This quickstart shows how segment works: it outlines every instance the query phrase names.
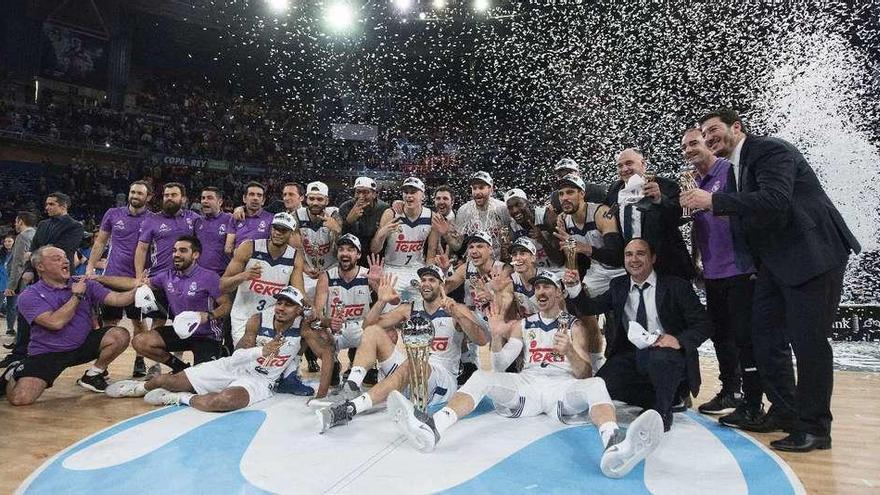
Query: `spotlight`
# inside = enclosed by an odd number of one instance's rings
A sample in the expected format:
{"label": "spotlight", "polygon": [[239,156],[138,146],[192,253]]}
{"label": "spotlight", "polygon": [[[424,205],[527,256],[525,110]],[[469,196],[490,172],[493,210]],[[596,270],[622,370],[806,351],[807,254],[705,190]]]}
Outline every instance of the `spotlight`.
{"label": "spotlight", "polygon": [[392,0],[396,8],[401,11],[404,12],[408,11],[412,5],[412,0]]}
{"label": "spotlight", "polygon": [[418,16],[420,20],[426,20],[427,18],[427,14],[424,12],[420,12]]}
{"label": "spotlight", "polygon": [[433,0],[432,3],[432,7],[436,10],[441,10],[445,8],[447,4],[445,0]]}
{"label": "spotlight", "polygon": [[473,6],[474,10],[480,12],[484,12],[490,9],[491,5],[490,0],[474,0]]}
{"label": "spotlight", "polygon": [[324,19],[330,28],[337,31],[342,31],[351,27],[355,19],[355,15],[354,10],[350,4],[343,0],[336,0],[327,7],[324,14]]}
{"label": "spotlight", "polygon": [[287,11],[289,7],[289,0],[267,0],[267,4],[272,11],[276,13],[282,13]]}

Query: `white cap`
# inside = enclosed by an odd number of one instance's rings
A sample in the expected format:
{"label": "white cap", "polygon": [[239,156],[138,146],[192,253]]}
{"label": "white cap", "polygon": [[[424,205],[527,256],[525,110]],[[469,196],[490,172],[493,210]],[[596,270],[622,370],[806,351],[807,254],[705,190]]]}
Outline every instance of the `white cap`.
{"label": "white cap", "polygon": [[583,180],[579,175],[572,173],[573,174],[568,174],[561,178],[557,182],[557,188],[570,185],[580,189],[585,192],[586,186]]}
{"label": "white cap", "polygon": [[362,246],[360,241],[357,237],[350,233],[347,233],[338,238],[336,242],[337,247],[344,244],[353,245],[360,253],[362,250]]}
{"label": "white cap", "polygon": [[544,281],[549,282],[554,285],[561,289],[564,289],[563,283],[559,275],[553,272],[546,270],[538,272],[536,276],[532,278],[529,282],[533,285],[540,281]]}
{"label": "white cap", "polygon": [[135,306],[144,313],[151,313],[159,310],[155,295],[149,286],[143,285],[136,289],[135,294]]}
{"label": "white cap", "polygon": [[533,255],[537,255],[537,250],[535,245],[532,240],[527,237],[522,236],[524,237],[520,237],[514,241],[509,249],[511,253],[516,249],[525,249]]}
{"label": "white cap", "polygon": [[409,177],[403,181],[402,188],[407,187],[413,187],[425,193],[425,186],[422,180],[416,177]]}
{"label": "white cap", "polygon": [[493,245],[492,237],[488,232],[484,231],[477,231],[470,235],[467,240],[467,244],[474,242],[484,242],[491,246]]}
{"label": "white cap", "polygon": [[628,329],[628,339],[639,349],[644,349],[654,344],[659,337],[659,335],[648,331],[637,322],[635,321],[630,321]]}
{"label": "white cap", "polygon": [[308,184],[306,188],[306,195],[313,193],[322,195],[329,198],[329,190],[328,186],[324,183],[319,181],[315,181]]}
{"label": "white cap", "polygon": [[578,163],[574,160],[570,158],[562,158],[554,165],[554,171],[567,170],[580,173],[580,169]]}
{"label": "white cap", "polygon": [[478,171],[471,176],[469,183],[472,184],[475,182],[482,182],[490,186],[490,187],[494,187],[494,182],[491,176],[488,172],[482,171]]}
{"label": "white cap", "polygon": [[290,230],[295,230],[297,226],[297,220],[290,214],[286,212],[280,212],[275,214],[271,225],[274,226],[278,226],[286,228]]}
{"label": "white cap", "polygon": [[427,265],[417,270],[417,273],[420,277],[426,274],[433,276],[442,282],[445,281],[445,275],[443,270],[439,266],[435,265]]}
{"label": "white cap", "polygon": [[527,202],[528,200],[526,193],[522,189],[514,188],[507,191],[504,195],[504,200],[506,204],[510,199],[519,198]]}
{"label": "white cap", "polygon": [[174,317],[173,322],[173,328],[176,334],[182,339],[188,339],[196,330],[201,322],[201,313],[194,311],[184,311]]}
{"label": "white cap", "polygon": [[356,189],[363,188],[370,189],[376,192],[377,188],[377,185],[374,179],[367,177],[363,176],[357,178],[354,183],[353,188]]}
{"label": "white cap", "polygon": [[300,306],[304,306],[304,297],[300,290],[293,286],[289,285],[274,295],[274,298],[277,300],[283,298],[288,300]]}

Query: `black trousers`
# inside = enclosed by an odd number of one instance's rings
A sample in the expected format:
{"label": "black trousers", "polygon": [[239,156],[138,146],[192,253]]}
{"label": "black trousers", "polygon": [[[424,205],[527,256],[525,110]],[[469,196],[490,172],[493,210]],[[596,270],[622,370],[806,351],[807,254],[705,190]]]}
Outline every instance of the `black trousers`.
{"label": "black trousers", "polygon": [[732,394],[742,391],[746,403],[755,406],[760,405],[763,393],[760,377],[754,358],[752,342],[752,302],[754,294],[755,279],[749,274],[719,279],[706,279],[705,284],[707,303],[707,311],[714,328],[712,340],[718,361],[723,393]]}
{"label": "black trousers", "polygon": [[16,359],[24,359],[28,354],[28,349],[30,338],[30,326],[22,314],[18,314],[16,329],[17,327],[15,342],[14,340],[15,346],[11,353]]}
{"label": "black trousers", "polygon": [[686,379],[686,359],[684,351],[667,348],[648,348],[643,350],[625,351],[611,356],[599,370],[597,376],[603,378],[611,398],[636,406],[655,409],[663,417],[665,429],[672,425],[672,408],[680,398],[679,390]]}
{"label": "black trousers", "polygon": [[[755,357],[763,380],[765,391],[776,414],[795,419],[795,430],[818,435],[829,435],[832,418],[830,407],[833,384],[833,357],[828,337],[841,293],[845,264],[819,275],[799,286],[786,286],[764,267],[759,270],[753,302],[753,341]],[[797,381],[796,383],[791,356],[792,349],[797,361]]]}

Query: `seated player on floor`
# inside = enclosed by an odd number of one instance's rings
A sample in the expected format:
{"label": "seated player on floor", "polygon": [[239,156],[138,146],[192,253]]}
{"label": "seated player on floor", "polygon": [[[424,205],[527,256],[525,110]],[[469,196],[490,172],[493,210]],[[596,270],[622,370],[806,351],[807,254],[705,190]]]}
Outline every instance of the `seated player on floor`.
{"label": "seated player on floor", "polygon": [[499,353],[493,353],[493,361],[499,362],[495,369],[503,369],[519,355],[524,352],[525,364],[521,373],[495,373],[478,370],[452,397],[447,406],[430,416],[414,408],[413,404],[399,392],[393,391],[388,398],[388,413],[398,427],[419,451],[428,452],[433,450],[445,431],[461,418],[472,412],[485,396],[490,396],[498,413],[511,418],[534,416],[541,414],[551,415],[564,422],[571,417],[589,411],[589,416],[597,427],[605,449],[599,466],[606,476],[617,478],[624,476],[659,445],[663,432],[663,420],[656,411],[647,410],[634,421],[626,432],[617,425],[614,406],[601,378],[593,378],[583,327],[579,321],[559,310],[563,287],[559,275],[543,270],[532,280],[540,312],[526,318],[505,323],[497,308],[490,310],[490,327],[494,337],[506,335],[510,338]]}
{"label": "seated player on floor", "polygon": [[[116,382],[108,387],[107,395],[113,397],[143,397],[146,402],[156,405],[184,404],[207,412],[222,412],[240,409],[274,396],[275,386],[285,375],[293,372],[298,362],[297,356],[303,339],[314,349],[319,350],[322,358],[332,359],[333,343],[319,337],[323,334],[308,327],[309,320],[303,318],[303,295],[296,287],[288,286],[274,296],[276,302],[274,306],[252,316],[246,324],[245,333],[232,356],[200,364],[186,369],[180,373],[159,375],[146,382],[130,380]],[[323,398],[329,388],[331,368],[326,366],[322,374],[317,396]]]}

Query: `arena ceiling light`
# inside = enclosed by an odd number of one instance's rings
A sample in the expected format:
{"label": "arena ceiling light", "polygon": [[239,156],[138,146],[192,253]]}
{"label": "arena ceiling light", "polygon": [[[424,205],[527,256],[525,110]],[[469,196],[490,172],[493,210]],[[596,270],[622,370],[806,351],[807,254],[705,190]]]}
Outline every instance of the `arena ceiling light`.
{"label": "arena ceiling light", "polygon": [[355,19],[355,12],[353,6],[344,0],[334,0],[326,8],[324,12],[324,21],[333,31],[344,31],[350,29],[354,23]]}
{"label": "arena ceiling light", "polygon": [[478,12],[483,12],[487,11],[491,8],[491,4],[490,0],[474,0],[473,5],[474,10]]}
{"label": "arena ceiling light", "polygon": [[412,5],[412,0],[392,0],[392,2],[399,11],[404,12],[408,11]]}
{"label": "arena ceiling light", "polygon": [[289,8],[290,4],[289,0],[267,0],[267,3],[272,12],[277,13],[282,13],[286,12]]}
{"label": "arena ceiling light", "polygon": [[446,0],[432,0],[432,5],[433,9],[437,10],[441,10],[445,8],[447,4]]}

